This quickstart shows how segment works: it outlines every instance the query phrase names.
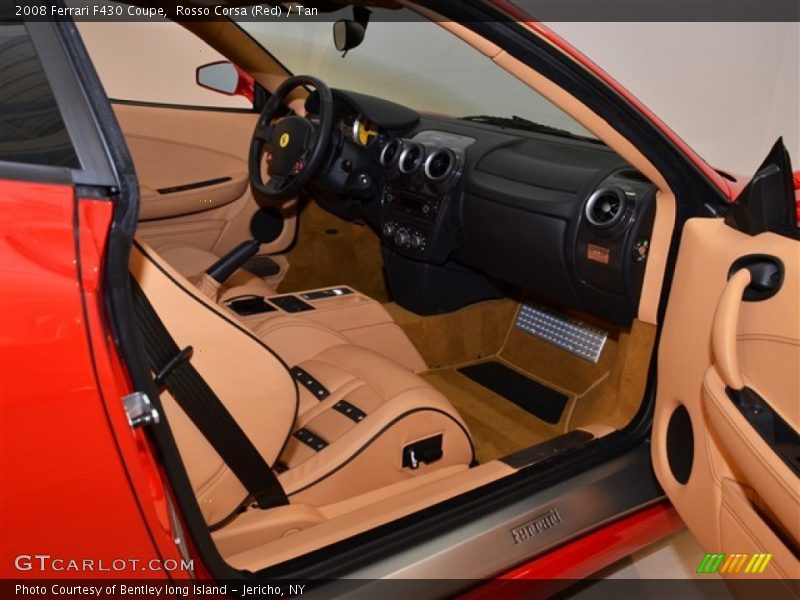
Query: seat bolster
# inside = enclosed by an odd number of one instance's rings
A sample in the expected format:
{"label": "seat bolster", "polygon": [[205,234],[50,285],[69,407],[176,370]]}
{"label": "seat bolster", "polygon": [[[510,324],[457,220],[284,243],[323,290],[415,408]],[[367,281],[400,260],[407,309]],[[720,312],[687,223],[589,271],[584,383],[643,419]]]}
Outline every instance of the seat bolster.
{"label": "seat bolster", "polygon": [[[130,270],[179,348],[193,347],[190,362],[219,398],[267,463],[274,464],[290,434],[298,411],[298,390],[295,382],[278,356],[216,305],[198,293],[193,286],[143,243],[137,241],[131,253]],[[163,408],[202,511],[208,523],[214,523],[230,515],[248,494],[233,473],[168,392],[161,394]]]}

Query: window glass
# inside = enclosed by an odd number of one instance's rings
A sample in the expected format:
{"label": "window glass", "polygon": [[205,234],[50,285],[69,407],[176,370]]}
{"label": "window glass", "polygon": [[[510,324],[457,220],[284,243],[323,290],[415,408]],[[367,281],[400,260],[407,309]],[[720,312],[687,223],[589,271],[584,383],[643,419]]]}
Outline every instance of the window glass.
{"label": "window glass", "polygon": [[595,137],[563,111],[437,23],[423,20],[411,13],[404,18],[395,11],[375,9],[362,44],[343,55],[334,47],[331,21],[338,18],[352,18],[352,10],[344,9],[331,15],[329,23],[307,20],[239,21],[239,25],[293,73],[315,75],[330,86],[353,90],[398,102],[421,111],[435,112],[459,117],[483,115],[509,118],[515,116],[584,136]]}
{"label": "window glass", "polygon": [[0,160],[39,165],[80,168],[80,164],[68,134],[61,114],[33,45],[23,23],[2,23],[0,27]]}
{"label": "window glass", "polygon": [[190,106],[245,109],[254,107],[252,102],[241,96],[230,96],[198,86],[196,79],[196,70],[198,66],[226,59],[202,40],[176,23],[168,22],[85,22],[78,22],[79,31],[108,97],[115,100]]}

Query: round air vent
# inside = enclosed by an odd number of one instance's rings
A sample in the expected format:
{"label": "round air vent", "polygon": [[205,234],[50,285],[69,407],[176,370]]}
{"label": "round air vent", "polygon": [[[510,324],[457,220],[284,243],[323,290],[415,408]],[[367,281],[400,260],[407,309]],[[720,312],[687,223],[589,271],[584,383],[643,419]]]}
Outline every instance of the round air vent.
{"label": "round air vent", "polygon": [[379,159],[381,165],[385,168],[392,166],[396,161],[401,151],[403,144],[399,138],[393,138],[384,145],[381,151]]}
{"label": "round air vent", "polygon": [[590,197],[585,206],[585,215],[587,219],[593,226],[601,228],[607,228],[619,223],[623,216],[627,205],[627,199],[625,193],[621,190],[617,188],[602,188],[595,191]]}
{"label": "round air vent", "polygon": [[433,151],[427,158],[424,165],[424,171],[427,178],[434,182],[442,181],[452,173],[455,166],[455,154],[448,148],[440,148]]}
{"label": "round air vent", "polygon": [[406,145],[400,154],[398,161],[399,170],[405,174],[409,174],[417,170],[422,165],[424,157],[424,148],[420,144],[412,143],[413,144]]}

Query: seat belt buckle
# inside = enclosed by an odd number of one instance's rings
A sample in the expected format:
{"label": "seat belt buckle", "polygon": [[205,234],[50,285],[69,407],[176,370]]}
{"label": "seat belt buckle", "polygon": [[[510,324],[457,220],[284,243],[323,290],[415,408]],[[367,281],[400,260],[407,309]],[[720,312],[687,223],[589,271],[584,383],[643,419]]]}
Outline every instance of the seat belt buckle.
{"label": "seat belt buckle", "polygon": [[164,365],[155,377],[155,382],[158,387],[164,386],[167,378],[172,372],[176,368],[185,362],[191,359],[193,355],[193,346],[187,346],[179,352]]}

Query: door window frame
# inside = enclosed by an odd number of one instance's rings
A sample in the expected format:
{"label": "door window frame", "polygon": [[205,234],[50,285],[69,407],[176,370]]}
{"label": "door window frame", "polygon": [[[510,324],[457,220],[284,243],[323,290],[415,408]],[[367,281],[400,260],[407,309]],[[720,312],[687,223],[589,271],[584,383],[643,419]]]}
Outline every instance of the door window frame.
{"label": "door window frame", "polygon": [[[68,135],[81,166],[77,168],[7,161],[0,160],[0,178],[49,183],[59,183],[116,188],[115,170],[108,155],[95,118],[90,109],[76,73],[64,50],[53,22],[23,22],[27,33],[42,67],[65,126]],[[51,77],[51,73],[59,73],[59,77]]]}

